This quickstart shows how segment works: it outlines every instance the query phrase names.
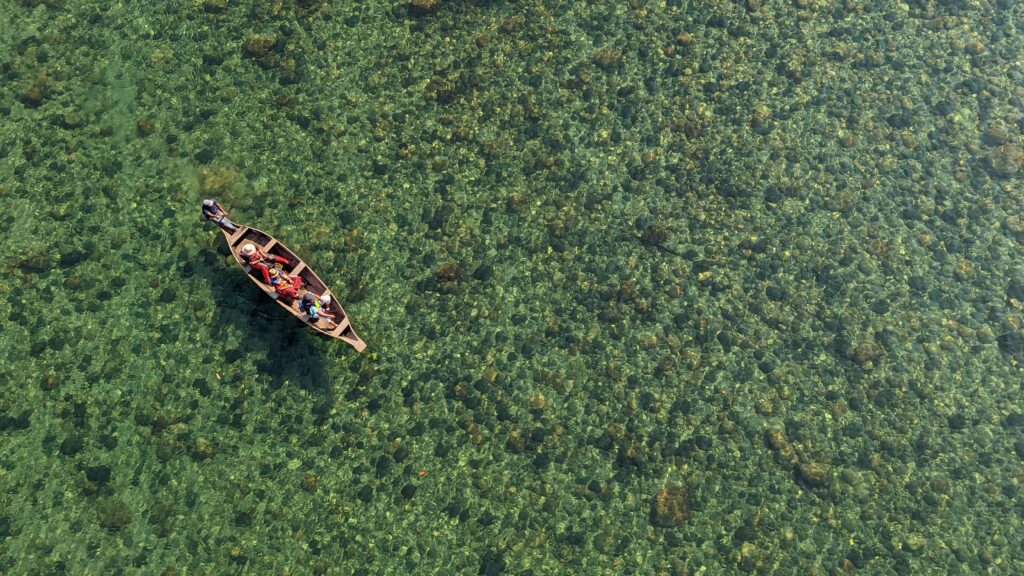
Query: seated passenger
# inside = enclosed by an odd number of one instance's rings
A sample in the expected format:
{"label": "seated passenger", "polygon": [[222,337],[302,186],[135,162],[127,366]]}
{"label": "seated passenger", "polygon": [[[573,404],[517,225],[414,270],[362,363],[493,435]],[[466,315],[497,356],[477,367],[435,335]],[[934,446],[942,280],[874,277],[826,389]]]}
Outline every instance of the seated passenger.
{"label": "seated passenger", "polygon": [[298,290],[302,284],[302,279],[299,277],[291,277],[276,267],[272,267],[268,273],[269,280],[268,282],[280,296],[290,300],[294,299],[298,297]]}
{"label": "seated passenger", "polygon": [[[303,296],[299,305],[300,311],[306,314],[310,322],[315,323],[322,319],[326,321],[331,328],[337,325],[334,315],[325,311],[325,303],[314,293],[307,291]],[[328,302],[331,300],[329,295],[323,298]]]}
{"label": "seated passenger", "polygon": [[330,294],[326,294],[319,297],[322,304],[321,310],[329,314],[332,318],[336,316],[332,305],[332,298]]}
{"label": "seated passenger", "polygon": [[265,283],[271,284],[271,280],[267,264],[273,265],[276,264],[289,265],[289,261],[282,257],[265,253],[261,250],[257,249],[255,245],[251,243],[246,243],[239,252],[242,257],[249,265],[252,269],[257,270],[261,273]]}

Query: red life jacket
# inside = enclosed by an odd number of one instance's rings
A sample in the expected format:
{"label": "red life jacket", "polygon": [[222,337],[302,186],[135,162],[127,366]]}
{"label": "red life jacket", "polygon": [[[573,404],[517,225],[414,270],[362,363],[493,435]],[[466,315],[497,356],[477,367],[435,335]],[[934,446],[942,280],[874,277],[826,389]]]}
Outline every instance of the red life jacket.
{"label": "red life jacket", "polygon": [[258,264],[270,259],[268,255],[260,250],[261,249],[256,249],[252,255],[248,256],[243,256],[251,266],[253,265]]}

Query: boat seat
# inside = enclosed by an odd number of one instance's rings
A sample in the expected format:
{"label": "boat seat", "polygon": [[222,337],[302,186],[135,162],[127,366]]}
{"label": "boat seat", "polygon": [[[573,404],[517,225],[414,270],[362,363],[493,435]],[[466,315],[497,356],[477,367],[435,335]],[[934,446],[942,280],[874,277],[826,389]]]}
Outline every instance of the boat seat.
{"label": "boat seat", "polygon": [[228,241],[229,247],[233,247],[238,243],[248,230],[248,228],[244,226],[239,226],[235,233],[231,235]]}
{"label": "boat seat", "polygon": [[340,334],[346,330],[350,325],[350,323],[347,316],[341,318],[338,322],[336,327],[329,333],[333,334]]}

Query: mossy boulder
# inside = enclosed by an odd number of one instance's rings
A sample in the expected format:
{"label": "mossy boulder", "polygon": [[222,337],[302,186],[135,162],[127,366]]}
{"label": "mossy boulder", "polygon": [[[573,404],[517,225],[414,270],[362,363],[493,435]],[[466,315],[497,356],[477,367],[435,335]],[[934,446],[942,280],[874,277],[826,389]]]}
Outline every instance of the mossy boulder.
{"label": "mossy boulder", "polygon": [[884,348],[872,339],[868,338],[862,339],[855,339],[845,334],[841,334],[834,343],[834,349],[844,358],[858,365],[867,365],[881,358],[884,353]]}
{"label": "mossy boulder", "polygon": [[41,273],[50,270],[53,266],[50,249],[42,246],[32,246],[24,249],[18,254],[15,260],[15,266],[25,273]]}
{"label": "mossy boulder", "polygon": [[97,504],[97,518],[101,526],[105,529],[111,532],[119,532],[128,526],[132,520],[132,513],[129,507],[122,501],[115,497],[101,499]]}
{"label": "mossy boulder", "polygon": [[300,486],[304,491],[312,493],[317,491],[318,483],[318,476],[313,473],[307,473],[300,482]]}
{"label": "mossy boulder", "polygon": [[212,459],[216,454],[216,450],[213,444],[208,441],[200,439],[196,441],[191,450],[191,456],[193,460],[200,462]]}
{"label": "mossy boulder", "polygon": [[70,457],[78,454],[84,447],[84,441],[78,435],[72,435],[64,439],[61,443],[59,449],[59,454]]}
{"label": "mossy boulder", "polygon": [[594,64],[605,71],[609,71],[617,69],[621,66],[623,54],[621,50],[613,47],[603,47],[596,50],[593,55],[592,60]]}
{"label": "mossy boulder", "polygon": [[826,464],[815,462],[804,462],[799,465],[798,470],[798,474],[801,481],[808,486],[812,487],[820,487],[825,486],[830,482],[832,475],[831,467]]}
{"label": "mossy boulder", "polygon": [[269,36],[251,35],[244,40],[242,45],[244,56],[254,58],[262,58],[267,56],[274,47],[277,41],[275,37]]}
{"label": "mossy boulder", "polygon": [[989,166],[993,175],[1003,178],[1010,178],[1018,176],[1024,167],[1024,148],[1015,144],[1003,144],[994,150],[989,156]]}
{"label": "mossy boulder", "polygon": [[413,14],[423,14],[432,12],[438,8],[440,4],[440,0],[410,0],[409,5]]}
{"label": "mossy boulder", "polygon": [[85,468],[86,477],[90,482],[94,482],[98,485],[104,485],[110,482],[111,476],[111,470],[109,466],[103,465],[97,466],[89,466]]}
{"label": "mossy boulder", "polygon": [[424,95],[426,99],[436,101],[443,104],[453,102],[459,93],[459,83],[457,77],[448,77],[436,76],[429,81],[424,91]]}
{"label": "mossy boulder", "polygon": [[658,527],[674,527],[682,525],[689,516],[689,499],[688,490],[682,486],[672,486],[657,490],[653,500],[650,515],[651,524]]}

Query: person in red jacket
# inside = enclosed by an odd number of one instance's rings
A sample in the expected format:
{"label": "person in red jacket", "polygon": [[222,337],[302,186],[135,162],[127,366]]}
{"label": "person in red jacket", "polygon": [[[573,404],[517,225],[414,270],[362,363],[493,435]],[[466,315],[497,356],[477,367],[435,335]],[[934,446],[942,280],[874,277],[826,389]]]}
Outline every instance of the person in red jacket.
{"label": "person in red jacket", "polygon": [[255,245],[251,243],[246,243],[240,251],[240,255],[249,264],[251,268],[260,272],[266,284],[271,284],[271,280],[267,264],[273,265],[276,264],[289,265],[289,261],[282,257],[265,253],[261,250],[257,249]]}

